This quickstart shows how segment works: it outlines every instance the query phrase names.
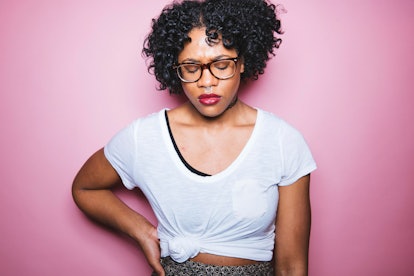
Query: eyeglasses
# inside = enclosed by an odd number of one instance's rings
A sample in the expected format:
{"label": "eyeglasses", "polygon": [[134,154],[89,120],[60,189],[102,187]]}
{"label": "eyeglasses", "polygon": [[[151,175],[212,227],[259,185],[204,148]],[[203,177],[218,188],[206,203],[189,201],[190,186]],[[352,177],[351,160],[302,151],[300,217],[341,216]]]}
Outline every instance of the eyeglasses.
{"label": "eyeglasses", "polygon": [[202,77],[202,74],[205,69],[208,69],[212,75],[218,79],[223,80],[228,79],[234,76],[237,67],[238,57],[234,58],[226,58],[210,62],[206,64],[196,63],[187,63],[185,62],[172,67],[177,70],[177,74],[182,81],[187,83],[196,82]]}

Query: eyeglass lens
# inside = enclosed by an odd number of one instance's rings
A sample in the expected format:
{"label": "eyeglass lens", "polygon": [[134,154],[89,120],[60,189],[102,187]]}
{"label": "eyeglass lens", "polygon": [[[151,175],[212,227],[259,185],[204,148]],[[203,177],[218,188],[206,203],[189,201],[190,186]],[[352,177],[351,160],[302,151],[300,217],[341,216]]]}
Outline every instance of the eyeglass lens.
{"label": "eyeglass lens", "polygon": [[207,67],[212,75],[219,79],[226,79],[230,78],[235,74],[236,64],[235,60],[218,60],[205,65],[199,64],[182,64],[178,66],[177,71],[179,76],[183,81],[188,82],[194,82],[198,81],[201,77],[204,69]]}

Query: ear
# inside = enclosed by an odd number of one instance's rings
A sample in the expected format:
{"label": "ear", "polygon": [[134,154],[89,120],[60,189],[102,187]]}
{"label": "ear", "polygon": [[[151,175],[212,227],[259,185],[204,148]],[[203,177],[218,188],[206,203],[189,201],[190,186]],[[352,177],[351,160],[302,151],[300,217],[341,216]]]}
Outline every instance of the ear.
{"label": "ear", "polygon": [[240,64],[240,74],[243,73],[244,73],[244,58],[240,58],[239,62]]}
{"label": "ear", "polygon": [[240,64],[240,74],[243,73],[244,73],[244,59],[245,58],[241,57],[240,56],[239,61],[237,64]]}

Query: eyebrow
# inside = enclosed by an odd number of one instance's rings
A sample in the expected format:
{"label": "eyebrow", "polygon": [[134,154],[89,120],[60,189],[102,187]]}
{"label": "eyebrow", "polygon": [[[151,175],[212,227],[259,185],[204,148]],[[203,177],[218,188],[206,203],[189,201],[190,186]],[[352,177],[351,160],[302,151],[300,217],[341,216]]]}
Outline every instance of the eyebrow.
{"label": "eyebrow", "polygon": [[[181,62],[179,63],[192,63],[201,64],[203,63],[199,61],[191,58],[186,58],[188,59],[185,59]],[[227,58],[231,58],[231,56],[229,55],[220,55],[218,56],[213,58],[210,62],[218,61],[218,60]]]}

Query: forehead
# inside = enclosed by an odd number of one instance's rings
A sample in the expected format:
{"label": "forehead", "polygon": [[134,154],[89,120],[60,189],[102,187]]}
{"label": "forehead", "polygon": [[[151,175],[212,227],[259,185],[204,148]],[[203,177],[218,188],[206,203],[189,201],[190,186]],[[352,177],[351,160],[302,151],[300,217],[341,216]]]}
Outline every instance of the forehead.
{"label": "forehead", "polygon": [[221,56],[227,56],[232,57],[236,55],[236,49],[229,49],[225,48],[220,38],[217,43],[208,43],[205,28],[195,28],[190,31],[188,35],[191,39],[191,41],[185,44],[183,49],[178,56],[178,61],[181,62],[184,60],[188,59],[206,62],[214,59]]}

